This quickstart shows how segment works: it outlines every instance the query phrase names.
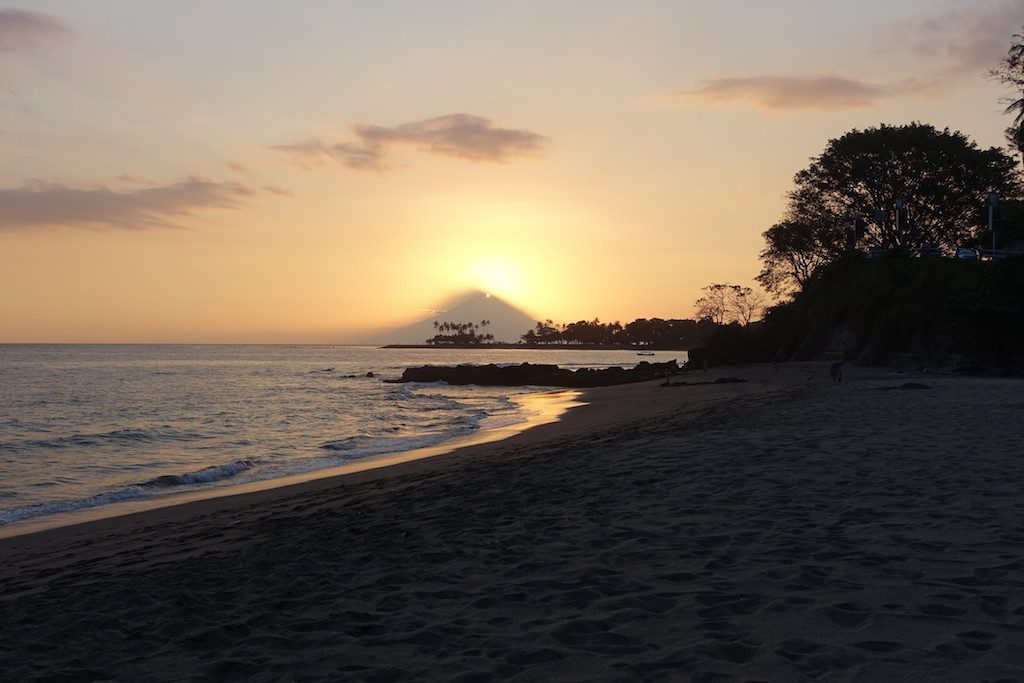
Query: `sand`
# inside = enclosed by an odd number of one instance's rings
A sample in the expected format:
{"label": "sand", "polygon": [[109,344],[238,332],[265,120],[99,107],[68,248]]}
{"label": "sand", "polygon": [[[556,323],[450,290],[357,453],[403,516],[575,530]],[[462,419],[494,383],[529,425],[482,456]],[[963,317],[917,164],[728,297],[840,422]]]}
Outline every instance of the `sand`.
{"label": "sand", "polygon": [[825,364],[730,369],[751,383],[662,388],[653,383],[586,391],[589,406],[507,440],[384,469],[94,522],[0,541],[0,680],[186,680],[191,679],[520,680],[1007,680],[1024,678],[1024,453],[1020,440],[1024,382],[929,375],[906,377],[847,367],[843,383],[832,386]]}

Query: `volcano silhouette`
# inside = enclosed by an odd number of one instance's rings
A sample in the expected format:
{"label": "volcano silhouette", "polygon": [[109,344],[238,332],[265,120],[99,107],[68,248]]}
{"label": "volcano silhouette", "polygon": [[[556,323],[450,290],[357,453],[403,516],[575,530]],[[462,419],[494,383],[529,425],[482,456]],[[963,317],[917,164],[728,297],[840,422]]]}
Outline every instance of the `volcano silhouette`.
{"label": "volcano silhouette", "polygon": [[[493,334],[495,342],[517,342],[523,334],[535,326],[537,320],[525,312],[495,296],[478,291],[473,291],[453,298],[429,316],[408,325],[378,332],[373,335],[373,343],[396,344],[421,344],[438,333],[434,327],[433,322],[478,323],[484,320],[490,321],[485,332]],[[480,332],[482,335],[485,331],[481,326]]]}

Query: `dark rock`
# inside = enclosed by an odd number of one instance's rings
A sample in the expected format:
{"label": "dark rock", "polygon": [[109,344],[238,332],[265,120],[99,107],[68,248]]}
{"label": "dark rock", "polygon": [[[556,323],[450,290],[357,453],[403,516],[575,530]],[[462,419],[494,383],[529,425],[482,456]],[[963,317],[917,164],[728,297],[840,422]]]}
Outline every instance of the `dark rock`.
{"label": "dark rock", "polygon": [[722,384],[743,383],[749,381],[744,379],[733,377],[722,377],[713,381],[697,382],[672,382],[668,381],[658,386],[663,387],[698,386],[707,385]]}
{"label": "dark rock", "polygon": [[372,371],[366,373],[365,377],[370,378],[374,378],[375,376],[375,375]]}
{"label": "dark rock", "polygon": [[426,366],[406,369],[401,378],[391,382],[434,382],[443,381],[455,386],[471,384],[493,386],[552,386],[577,388],[616,385],[663,378],[678,371],[678,364],[674,360],[666,363],[650,363],[645,361],[630,369],[615,367],[600,369],[581,368],[575,371],[560,368],[556,365],[522,363],[518,366],[476,365],[442,366]]}

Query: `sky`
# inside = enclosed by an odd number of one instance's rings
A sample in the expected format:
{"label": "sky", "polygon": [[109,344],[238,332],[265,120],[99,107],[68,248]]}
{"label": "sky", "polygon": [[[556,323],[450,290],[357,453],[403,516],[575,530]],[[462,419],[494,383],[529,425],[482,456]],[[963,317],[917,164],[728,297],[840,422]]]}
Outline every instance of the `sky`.
{"label": "sky", "polygon": [[423,318],[460,291],[480,290],[497,295],[540,319],[627,321],[639,317],[690,318],[701,287],[716,282],[753,284],[764,230],[780,218],[793,176],[832,139],[854,128],[919,121],[962,131],[983,147],[1003,145],[1002,87],[984,78],[1024,26],[1024,5],[1017,0],[776,0],[374,1],[33,0],[0,6],[0,342],[345,342],[366,331]]}

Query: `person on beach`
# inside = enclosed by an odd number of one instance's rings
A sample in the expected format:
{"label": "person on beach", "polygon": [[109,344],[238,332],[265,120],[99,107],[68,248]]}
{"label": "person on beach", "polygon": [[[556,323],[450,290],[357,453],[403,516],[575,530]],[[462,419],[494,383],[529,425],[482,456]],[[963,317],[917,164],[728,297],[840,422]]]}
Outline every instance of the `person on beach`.
{"label": "person on beach", "polygon": [[830,372],[833,384],[836,384],[842,381],[842,371],[841,366],[844,364],[841,362],[836,362],[831,365]]}

